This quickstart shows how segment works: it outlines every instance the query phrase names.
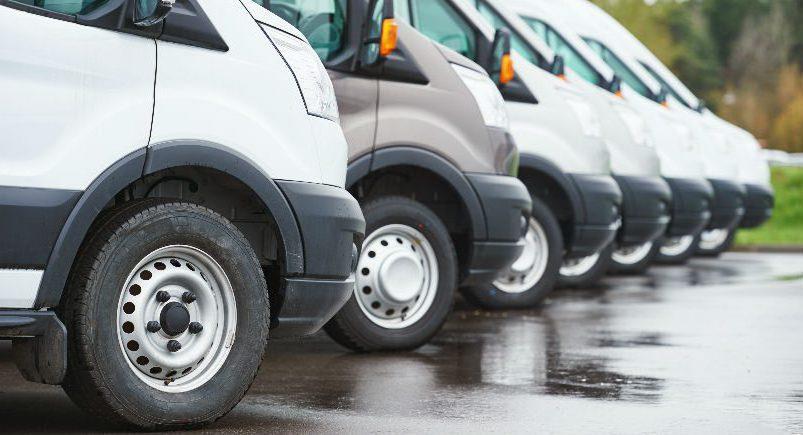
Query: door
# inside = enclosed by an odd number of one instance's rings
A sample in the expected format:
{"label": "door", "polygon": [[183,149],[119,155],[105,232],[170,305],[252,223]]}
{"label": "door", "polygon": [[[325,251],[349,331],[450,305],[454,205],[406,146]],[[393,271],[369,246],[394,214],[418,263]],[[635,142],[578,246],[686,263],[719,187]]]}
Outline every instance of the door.
{"label": "door", "polygon": [[147,146],[152,112],[156,48],[153,40],[128,34],[81,25],[70,21],[75,16],[99,6],[106,0],[11,0],[0,5],[0,91],[2,95],[0,107],[0,129],[4,146],[0,147],[0,186],[18,186],[76,190],[83,190],[103,171],[129,152]]}
{"label": "door", "polygon": [[101,6],[106,0],[7,0],[0,3],[0,129],[0,141],[0,307],[27,308],[32,306],[51,250],[64,222],[81,193],[105,170],[133,151],[147,146],[152,117],[156,50],[154,40],[75,23],[76,16]]}

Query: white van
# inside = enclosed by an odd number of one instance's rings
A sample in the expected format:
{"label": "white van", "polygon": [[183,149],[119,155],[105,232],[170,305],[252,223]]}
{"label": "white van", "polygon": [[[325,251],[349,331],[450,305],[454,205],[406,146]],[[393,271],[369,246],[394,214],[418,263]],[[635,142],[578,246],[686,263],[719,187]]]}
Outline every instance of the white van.
{"label": "white van", "polygon": [[[623,96],[641,112],[651,129],[661,161],[661,172],[673,190],[672,220],[665,239],[653,249],[652,253],[643,259],[641,267],[654,256],[661,262],[679,264],[689,259],[696,250],[694,240],[705,228],[711,217],[710,208],[714,193],[711,184],[707,181],[705,167],[700,151],[708,137],[687,126],[681,113],[669,107],[666,93],[661,86],[627,51],[621,50],[614,32],[609,31],[605,21],[588,9],[593,6],[584,0],[568,0],[560,3],[560,8],[566,21],[601,59],[612,68],[623,81]],[[632,264],[630,270],[638,269],[638,264]]]}
{"label": "white van", "polygon": [[268,336],[299,336],[315,332],[334,315],[352,294],[357,247],[366,226],[358,204],[345,189],[347,150],[329,77],[307,41],[274,15],[258,23],[240,1],[202,0],[83,0],[5,0],[0,3],[0,87],[3,91],[0,126],[5,135],[0,171],[0,339],[11,339],[14,358],[25,379],[61,386],[83,410],[112,422],[153,430],[195,427],[214,421],[232,409],[247,391],[262,361]]}
{"label": "white van", "polygon": [[565,78],[584,90],[588,101],[595,109],[601,120],[603,136],[610,151],[612,171],[623,193],[622,227],[616,240],[616,246],[609,248],[607,255],[600,258],[592,257],[578,260],[572,267],[564,267],[562,280],[569,283],[584,282],[589,274],[607,270],[608,262],[612,262],[618,270],[641,269],[649,264],[650,254],[656,240],[664,235],[670,221],[671,191],[669,185],[661,176],[661,163],[652,134],[642,114],[621,94],[621,79],[591,51],[566,23],[562,15],[554,10],[554,2],[534,0],[530,1],[506,1],[535,34],[558,54],[567,67]]}
{"label": "white van", "polygon": [[710,137],[703,147],[704,164],[715,191],[711,222],[697,242],[699,254],[715,256],[727,249],[733,241],[737,227],[749,228],[759,226],[770,218],[774,204],[774,193],[770,184],[768,163],[759,155],[760,146],[753,136],[741,129],[717,117],[665,66],[639,41],[630,32],[599,8],[589,2],[573,0],[584,9],[583,13],[605,23],[608,33],[617,39],[619,45],[638,61],[663,87],[668,94],[670,106],[683,115],[691,127]]}
{"label": "white van", "polygon": [[521,257],[490,286],[463,289],[465,295],[485,306],[502,307],[518,307],[531,306],[544,298],[555,285],[564,259],[582,258],[598,254],[612,242],[619,228],[622,194],[610,171],[610,155],[602,135],[601,121],[594,109],[586,100],[585,91],[550,71],[556,60],[554,53],[523,24],[516,26],[517,17],[495,3],[482,1],[473,4],[488,23],[477,21],[477,14],[465,11],[469,23],[473,24],[485,35],[491,35],[502,28],[510,34],[516,76],[513,81],[500,87],[511,122],[511,131],[520,149],[521,158],[519,177],[525,182],[533,198],[533,207],[526,247]]}

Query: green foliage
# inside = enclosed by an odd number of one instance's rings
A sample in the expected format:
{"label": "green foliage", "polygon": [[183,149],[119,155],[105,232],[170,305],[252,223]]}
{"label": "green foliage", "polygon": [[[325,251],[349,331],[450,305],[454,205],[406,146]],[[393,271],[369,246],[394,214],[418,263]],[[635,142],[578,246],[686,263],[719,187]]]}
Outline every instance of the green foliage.
{"label": "green foliage", "polygon": [[737,234],[737,245],[768,245],[772,244],[803,245],[803,189],[803,168],[773,168],[772,175],[772,180],[775,190],[776,206],[772,219],[767,223],[757,229],[747,230],[740,230]]}
{"label": "green foliage", "polygon": [[648,47],[697,95],[722,117],[749,130],[757,137],[769,142],[769,147],[796,151],[803,150],[803,38],[803,0],[591,0],[609,12]]}

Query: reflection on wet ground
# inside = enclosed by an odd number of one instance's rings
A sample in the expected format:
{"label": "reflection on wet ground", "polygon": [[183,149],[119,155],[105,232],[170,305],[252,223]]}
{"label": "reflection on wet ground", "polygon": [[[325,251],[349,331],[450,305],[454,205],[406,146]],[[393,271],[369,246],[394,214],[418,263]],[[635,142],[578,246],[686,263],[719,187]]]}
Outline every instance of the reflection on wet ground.
{"label": "reflection on wet ground", "polygon": [[[657,267],[645,277],[610,277],[599,288],[558,292],[537,310],[493,313],[475,310],[458,301],[456,312],[432,343],[412,353],[367,355],[347,353],[322,335],[299,341],[272,342],[263,368],[243,403],[209,430],[213,432],[316,431],[446,432],[471,431],[578,433],[583,432],[715,432],[744,433],[803,432],[803,279],[803,254],[729,254],[719,260],[695,260],[691,267]],[[57,388],[24,383],[9,361],[7,346],[0,349],[0,431],[106,431],[111,429],[84,417]]]}

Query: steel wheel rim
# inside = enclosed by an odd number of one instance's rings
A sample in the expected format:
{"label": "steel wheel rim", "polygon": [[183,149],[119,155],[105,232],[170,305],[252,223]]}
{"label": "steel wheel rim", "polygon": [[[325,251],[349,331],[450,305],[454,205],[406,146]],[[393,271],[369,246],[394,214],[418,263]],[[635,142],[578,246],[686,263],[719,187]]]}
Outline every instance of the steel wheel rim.
{"label": "steel wheel rim", "polygon": [[706,250],[715,250],[722,246],[727,240],[730,234],[730,230],[724,229],[714,229],[705,231],[701,235],[699,246],[700,248]]}
{"label": "steel wheel rim", "polygon": [[506,293],[517,294],[527,291],[536,285],[543,278],[548,263],[549,245],[545,230],[536,219],[530,218],[528,224],[528,231],[524,238],[525,246],[523,252],[516,261],[502,272],[493,283],[494,287]]}
{"label": "steel wheel rim", "polygon": [[612,254],[612,260],[619,264],[631,266],[638,263],[648,256],[653,246],[653,242],[648,242],[641,245],[616,249]]}
{"label": "steel wheel rim", "polygon": [[[192,246],[174,245],[158,249],[139,262],[128,277],[119,299],[117,314],[117,334],[120,347],[132,372],[149,386],[164,392],[177,393],[193,390],[208,382],[222,367],[234,343],[237,323],[236,303],[233,288],[223,268],[208,254]],[[166,330],[170,322],[155,332],[148,331],[148,322],[164,320],[164,311],[177,306],[172,304],[179,304],[188,312],[190,323],[197,322],[203,327],[199,332],[190,327],[174,336]],[[172,341],[179,342],[180,349],[172,352],[167,344]],[[191,303],[184,295],[187,291],[196,297]],[[167,293],[169,300],[159,299],[162,291]]]}
{"label": "steel wheel rim", "polygon": [[434,249],[422,233],[411,227],[399,224],[392,224],[377,229],[366,238],[359,260],[355,282],[355,296],[361,310],[372,323],[387,329],[402,329],[414,324],[420,320],[432,306],[437,292],[438,280],[438,264]]}
{"label": "steel wheel rim", "polygon": [[664,256],[669,257],[676,257],[681,255],[688,251],[694,240],[694,236],[690,235],[677,237],[667,239],[662,245],[659,252]]}
{"label": "steel wheel rim", "polygon": [[577,259],[565,260],[560,270],[560,275],[567,277],[574,277],[581,276],[587,273],[596,265],[600,258],[600,253],[595,253],[595,254]]}

